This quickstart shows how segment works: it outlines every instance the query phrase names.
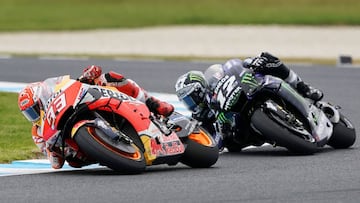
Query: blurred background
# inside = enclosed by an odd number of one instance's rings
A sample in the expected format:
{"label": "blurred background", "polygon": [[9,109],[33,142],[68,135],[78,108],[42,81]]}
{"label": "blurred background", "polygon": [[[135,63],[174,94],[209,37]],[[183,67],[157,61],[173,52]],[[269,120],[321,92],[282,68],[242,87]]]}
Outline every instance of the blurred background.
{"label": "blurred background", "polygon": [[173,25],[267,25],[271,24],[286,25],[313,25],[320,26],[329,25],[333,26],[346,25],[360,25],[360,1],[356,0],[243,0],[132,0],[63,0],[59,1],[51,0],[1,0],[0,5],[0,31],[48,30],[78,30],[104,28],[126,28]]}
{"label": "blurred background", "polygon": [[[360,34],[360,1],[356,0],[203,0],[99,0],[1,0],[0,5],[0,54],[42,55],[47,54],[60,55],[86,55],[106,57],[143,57],[179,59],[200,58],[211,58],[248,57],[265,50],[273,52],[287,62],[300,61],[334,64],[340,55],[354,57],[354,64],[359,61],[360,51],[355,44],[360,42],[353,40],[354,35]],[[25,31],[31,35],[20,35]],[[82,31],[92,31],[86,34]]]}

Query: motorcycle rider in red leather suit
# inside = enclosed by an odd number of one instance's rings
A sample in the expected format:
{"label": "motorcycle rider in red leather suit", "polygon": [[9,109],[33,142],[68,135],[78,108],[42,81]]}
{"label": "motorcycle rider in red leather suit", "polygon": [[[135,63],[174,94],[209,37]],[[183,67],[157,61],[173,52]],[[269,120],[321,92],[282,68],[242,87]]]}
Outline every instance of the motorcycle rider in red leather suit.
{"label": "motorcycle rider in red leather suit", "polygon": [[[19,109],[28,120],[32,122],[32,137],[34,142],[43,153],[47,156],[53,169],[59,169],[63,167],[65,160],[67,161],[70,166],[78,168],[92,163],[85,161],[83,155],[78,153],[74,154],[68,149],[64,149],[65,158],[59,149],[51,149],[46,143],[41,134],[40,125],[41,127],[40,110],[44,108],[39,98],[42,88],[46,88],[42,82],[36,82],[28,85],[19,93],[18,102]],[[100,66],[92,65],[87,67],[83,70],[83,74],[79,77],[79,81],[90,84],[95,85],[116,87],[120,91],[136,99],[145,103],[151,112],[167,117],[174,111],[173,105],[158,99],[150,95],[134,81],[126,78],[121,74],[111,71],[106,73],[102,73],[102,69]]]}

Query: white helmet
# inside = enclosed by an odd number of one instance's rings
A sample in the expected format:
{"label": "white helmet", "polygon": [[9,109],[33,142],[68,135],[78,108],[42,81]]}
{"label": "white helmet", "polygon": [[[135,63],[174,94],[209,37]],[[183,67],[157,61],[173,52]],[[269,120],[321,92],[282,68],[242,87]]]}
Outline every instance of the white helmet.
{"label": "white helmet", "polygon": [[189,71],[189,72],[179,77],[177,81],[176,80],[175,88],[176,94],[180,101],[182,101],[187,108],[191,111],[194,112],[198,111],[200,106],[204,105],[207,86],[207,81],[206,83],[205,77],[203,73],[199,71]]}
{"label": "white helmet", "polygon": [[204,73],[205,80],[207,81],[209,88],[209,90],[213,91],[214,90],[216,85],[221,78],[224,77],[225,73],[224,72],[223,65],[219,64],[214,64],[207,68]]}

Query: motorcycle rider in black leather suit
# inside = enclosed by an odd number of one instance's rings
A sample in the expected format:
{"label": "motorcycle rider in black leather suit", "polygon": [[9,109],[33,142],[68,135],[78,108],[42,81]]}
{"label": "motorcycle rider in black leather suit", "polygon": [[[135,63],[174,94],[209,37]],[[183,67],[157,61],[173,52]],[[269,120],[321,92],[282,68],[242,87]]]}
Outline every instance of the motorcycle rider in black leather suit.
{"label": "motorcycle rider in black leather suit", "polygon": [[214,98],[214,88],[225,72],[240,73],[243,68],[248,68],[252,69],[257,73],[279,77],[288,83],[302,95],[316,102],[322,99],[323,95],[322,91],[313,87],[306,83],[292,70],[285,65],[276,57],[267,52],[262,52],[259,56],[243,60],[237,59],[233,59],[229,60],[223,64],[214,64],[207,68],[203,73],[199,71],[190,71],[179,77],[175,85],[176,94],[179,99],[192,114],[192,117],[202,122],[202,126],[206,128],[214,136],[215,140],[219,142],[219,148],[221,149],[228,144],[235,141],[240,148],[239,150],[250,145],[260,146],[264,142],[258,143],[257,139],[253,140],[251,136],[245,137],[234,136],[233,127],[234,119],[233,121],[232,115],[227,113],[226,110],[222,109],[211,100]]}

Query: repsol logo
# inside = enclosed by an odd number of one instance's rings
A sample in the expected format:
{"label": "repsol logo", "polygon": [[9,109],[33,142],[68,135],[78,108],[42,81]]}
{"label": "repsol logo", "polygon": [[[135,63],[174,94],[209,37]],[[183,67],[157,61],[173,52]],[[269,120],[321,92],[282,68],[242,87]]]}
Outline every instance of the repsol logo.
{"label": "repsol logo", "polygon": [[99,87],[95,88],[98,89],[100,92],[103,98],[104,97],[110,97],[117,98],[121,100],[128,100],[135,101],[136,99],[129,96],[121,92]]}

